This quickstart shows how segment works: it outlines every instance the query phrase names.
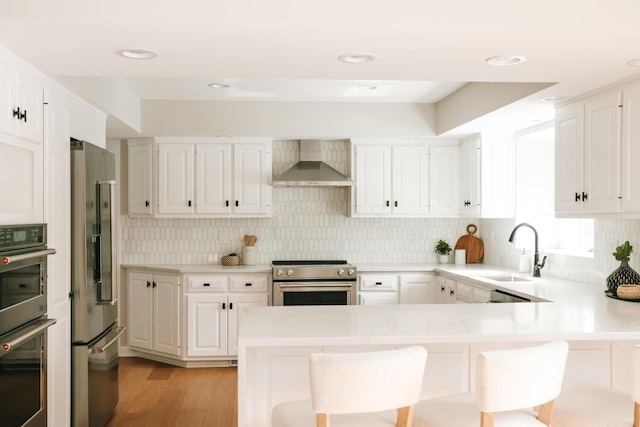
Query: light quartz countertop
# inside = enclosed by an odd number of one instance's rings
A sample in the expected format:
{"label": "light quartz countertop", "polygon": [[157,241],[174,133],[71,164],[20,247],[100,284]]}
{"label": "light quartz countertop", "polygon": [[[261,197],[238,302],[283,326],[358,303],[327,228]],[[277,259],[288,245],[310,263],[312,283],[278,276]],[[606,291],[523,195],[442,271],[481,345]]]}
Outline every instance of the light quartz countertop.
{"label": "light quartz countertop", "polygon": [[158,265],[148,264],[125,264],[120,266],[125,269],[146,271],[147,270],[154,271],[177,274],[197,274],[220,273],[272,273],[272,268],[270,264],[247,266],[243,265],[233,266],[225,266],[221,264],[162,264]]}
{"label": "light quartz countertop", "polygon": [[[359,273],[376,272],[433,272],[458,281],[504,290],[547,302],[488,304],[439,304],[376,306],[314,306],[292,307],[254,307],[246,310],[241,319],[239,342],[242,350],[254,347],[272,347],[371,344],[412,344],[470,342],[537,341],[553,339],[579,340],[640,340],[640,304],[608,298],[604,295],[605,285],[601,288],[553,278],[535,278],[506,269],[480,264],[467,265],[437,264],[428,265],[358,266]],[[487,277],[512,275],[532,280],[517,282],[498,282]]]}

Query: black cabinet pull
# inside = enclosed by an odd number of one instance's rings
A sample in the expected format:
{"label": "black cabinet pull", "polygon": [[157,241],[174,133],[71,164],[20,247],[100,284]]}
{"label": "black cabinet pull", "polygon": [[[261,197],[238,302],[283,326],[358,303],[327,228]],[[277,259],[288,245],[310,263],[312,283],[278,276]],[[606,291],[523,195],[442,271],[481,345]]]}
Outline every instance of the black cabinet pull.
{"label": "black cabinet pull", "polygon": [[246,288],[247,287],[251,287],[252,285],[252,283],[245,283]]}
{"label": "black cabinet pull", "polygon": [[238,207],[239,205],[239,203],[237,199],[235,202],[235,206]]}
{"label": "black cabinet pull", "polygon": [[398,207],[398,203],[396,200],[394,203],[394,207]]}
{"label": "black cabinet pull", "polygon": [[222,309],[225,310],[226,308],[226,303],[223,302],[222,305]]}
{"label": "black cabinet pull", "polygon": [[582,193],[582,199],[583,201],[587,201],[588,197],[587,193],[583,192]]}
{"label": "black cabinet pull", "polygon": [[450,294],[452,297],[455,293],[454,289],[450,289]]}
{"label": "black cabinet pull", "polygon": [[229,303],[229,308],[230,310],[233,309],[233,303]]}
{"label": "black cabinet pull", "polygon": [[576,192],[575,195],[575,201],[578,202],[582,199],[580,199],[580,194]]}
{"label": "black cabinet pull", "polygon": [[188,206],[191,207],[192,206],[192,202],[190,199],[188,202]]}
{"label": "black cabinet pull", "polygon": [[381,286],[382,284],[382,282],[376,282],[375,285],[377,286]]}
{"label": "black cabinet pull", "polygon": [[203,286],[205,287],[209,287],[210,285],[210,283],[204,283]]}
{"label": "black cabinet pull", "polygon": [[156,288],[156,283],[154,280],[152,283],[152,287],[155,288]]}
{"label": "black cabinet pull", "polygon": [[389,207],[390,205],[390,203],[387,199],[386,204],[386,206]]}
{"label": "black cabinet pull", "polygon": [[12,112],[13,113],[13,117],[20,119],[20,109],[18,106],[15,110],[14,108]]}
{"label": "black cabinet pull", "polygon": [[149,207],[150,206],[150,202],[149,201],[145,201],[145,207]]}
{"label": "black cabinet pull", "polygon": [[443,292],[445,291],[445,286],[443,285],[441,285],[440,291]]}
{"label": "black cabinet pull", "polygon": [[149,281],[146,282],[146,286],[148,289],[151,285],[151,282]]}
{"label": "black cabinet pull", "polygon": [[25,109],[20,116],[19,119],[24,121],[26,124],[27,120],[27,112]]}
{"label": "black cabinet pull", "polygon": [[226,200],[225,205],[227,208],[229,206],[229,202],[230,201]]}

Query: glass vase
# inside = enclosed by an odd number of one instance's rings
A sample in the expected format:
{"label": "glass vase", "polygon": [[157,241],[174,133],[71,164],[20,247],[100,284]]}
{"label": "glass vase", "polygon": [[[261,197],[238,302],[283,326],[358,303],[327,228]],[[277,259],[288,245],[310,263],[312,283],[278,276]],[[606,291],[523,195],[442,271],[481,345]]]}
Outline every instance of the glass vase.
{"label": "glass vase", "polygon": [[615,295],[617,291],[618,286],[622,284],[640,284],[640,275],[634,270],[630,267],[627,261],[622,261],[619,267],[610,274],[607,278],[607,289]]}

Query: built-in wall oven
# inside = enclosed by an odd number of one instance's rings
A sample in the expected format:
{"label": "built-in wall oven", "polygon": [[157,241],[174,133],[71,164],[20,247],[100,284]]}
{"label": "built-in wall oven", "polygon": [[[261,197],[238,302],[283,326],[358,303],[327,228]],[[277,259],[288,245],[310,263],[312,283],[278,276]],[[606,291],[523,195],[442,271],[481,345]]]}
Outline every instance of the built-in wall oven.
{"label": "built-in wall oven", "polygon": [[299,261],[272,261],[273,305],[280,306],[321,305],[352,305],[356,303],[357,275],[357,268],[343,260],[303,260]]}
{"label": "built-in wall oven", "polygon": [[0,381],[4,394],[0,401],[0,424],[10,427],[17,426],[46,426],[46,329],[56,322],[47,318],[47,256],[54,254],[55,250],[46,248],[46,224],[34,224],[32,225],[0,226]]}

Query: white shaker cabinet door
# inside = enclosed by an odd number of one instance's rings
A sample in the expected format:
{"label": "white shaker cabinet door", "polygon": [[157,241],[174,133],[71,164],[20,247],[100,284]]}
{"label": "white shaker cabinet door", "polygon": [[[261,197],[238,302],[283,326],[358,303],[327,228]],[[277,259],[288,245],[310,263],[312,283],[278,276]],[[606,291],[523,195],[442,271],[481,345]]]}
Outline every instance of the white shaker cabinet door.
{"label": "white shaker cabinet door", "polygon": [[271,205],[271,156],[269,144],[238,144],[234,146],[234,186],[233,209],[235,214],[265,214],[269,213]]}
{"label": "white shaker cabinet door", "polygon": [[391,163],[391,150],[389,146],[375,146],[357,146],[355,150],[356,186],[356,214],[389,214],[392,212]]}
{"label": "white shaker cabinet door", "polygon": [[394,214],[417,216],[426,215],[429,213],[429,152],[427,146],[402,146],[400,147],[393,147],[392,156],[392,178],[393,210]]}
{"label": "white shaker cabinet door", "polygon": [[229,214],[233,212],[232,177],[232,146],[229,144],[198,144],[196,147],[196,199],[197,203],[196,212],[200,214]]}
{"label": "white shaker cabinet door", "polygon": [[187,297],[187,356],[223,356],[227,354],[227,332],[228,328],[227,309],[227,294],[221,294],[209,293],[207,294],[189,294]]}
{"label": "white shaker cabinet door", "polygon": [[195,209],[194,188],[194,144],[166,143],[158,144],[158,212],[162,214],[189,214],[194,213]]}
{"label": "white shaker cabinet door", "polygon": [[130,216],[151,216],[154,211],[153,182],[153,145],[151,141],[130,141],[128,144],[128,211]]}

